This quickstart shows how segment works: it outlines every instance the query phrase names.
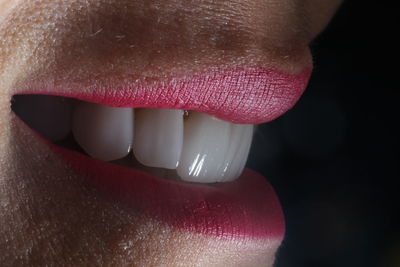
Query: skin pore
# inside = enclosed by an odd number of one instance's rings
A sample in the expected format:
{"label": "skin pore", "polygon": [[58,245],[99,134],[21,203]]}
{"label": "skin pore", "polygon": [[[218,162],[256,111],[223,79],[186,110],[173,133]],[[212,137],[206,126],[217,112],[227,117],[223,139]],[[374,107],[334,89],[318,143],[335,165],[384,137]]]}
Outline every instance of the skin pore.
{"label": "skin pore", "polygon": [[0,261],[3,266],[41,266],[45,264],[62,266],[272,266],[280,240],[240,240],[229,238],[224,239],[182,231],[148,218],[98,193],[96,189],[89,186],[49,150],[46,144],[38,142],[26,125],[18,123],[10,108],[11,97],[30,84],[45,80],[88,84],[104,80],[121,81],[128,79],[156,79],[194,74],[216,68],[221,69],[237,66],[261,66],[295,74],[310,66],[312,61],[307,45],[328,23],[341,1],[337,0],[255,0],[251,1],[233,0],[222,1],[144,0],[42,0],[38,1],[20,0],[0,0]]}

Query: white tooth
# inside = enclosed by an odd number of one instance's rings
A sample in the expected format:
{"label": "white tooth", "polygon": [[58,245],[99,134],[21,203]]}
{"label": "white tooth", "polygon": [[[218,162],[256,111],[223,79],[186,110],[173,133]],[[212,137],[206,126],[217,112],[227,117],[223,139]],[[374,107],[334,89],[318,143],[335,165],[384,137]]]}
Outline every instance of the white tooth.
{"label": "white tooth", "polygon": [[253,125],[239,125],[220,120],[205,114],[193,112],[189,117],[185,123],[183,147],[181,157],[177,171],[178,175],[186,181],[205,183],[228,181],[236,179],[241,173],[246,162],[252,138],[253,129]]}
{"label": "white tooth", "polygon": [[16,114],[22,118],[28,125],[46,138],[51,141],[58,141],[63,139],[71,132],[71,122],[72,104],[70,99],[57,96],[35,95],[21,95],[14,97],[14,103],[13,101],[12,107]]}
{"label": "white tooth", "polygon": [[135,136],[133,146],[133,151],[137,160],[144,165],[152,167],[174,169],[177,167],[180,157],[182,148],[183,136],[183,111],[179,110],[165,109],[144,109],[142,110],[136,111],[135,130]]}
{"label": "white tooth", "polygon": [[127,155],[131,149],[133,137],[133,119],[134,113],[132,109],[128,108],[117,108],[84,102],[79,102],[75,108],[73,116],[72,131],[76,140],[83,149],[92,157],[107,161],[118,159]]}
{"label": "white tooth", "polygon": [[249,124],[245,125],[235,124],[231,124],[231,131],[229,149],[226,155],[223,165],[223,172],[221,181],[231,181],[239,177],[243,170],[246,164],[252,141],[253,135],[254,125]]}

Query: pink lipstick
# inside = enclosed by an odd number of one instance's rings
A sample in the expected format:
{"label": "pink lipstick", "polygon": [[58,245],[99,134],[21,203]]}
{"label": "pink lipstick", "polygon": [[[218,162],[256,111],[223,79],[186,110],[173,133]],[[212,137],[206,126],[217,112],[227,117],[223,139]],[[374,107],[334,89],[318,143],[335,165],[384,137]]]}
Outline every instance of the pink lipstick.
{"label": "pink lipstick", "polygon": [[88,179],[89,183],[100,189],[103,193],[129,205],[135,210],[153,219],[159,220],[174,227],[196,233],[227,238],[282,238],[284,234],[284,217],[277,197],[270,184],[259,174],[247,168],[240,178],[233,182],[212,185],[181,183],[154,177],[141,171],[93,159],[76,152],[61,148],[50,144],[53,150],[72,167],[74,171]]}
{"label": "pink lipstick", "polygon": [[115,78],[108,78],[106,82],[102,80],[83,83],[91,86],[78,85],[73,83],[59,83],[56,78],[51,82],[31,84],[17,93],[22,94],[46,94],[63,96],[115,107],[158,108],[164,108],[200,111],[234,123],[257,124],[270,121],[280,116],[292,107],[297,102],[307,85],[311,72],[311,67],[297,74],[289,74],[273,69],[266,69],[262,67],[250,67],[246,68],[237,68],[226,70],[217,70],[201,74],[176,78],[144,79],[135,80],[127,84],[123,84]]}

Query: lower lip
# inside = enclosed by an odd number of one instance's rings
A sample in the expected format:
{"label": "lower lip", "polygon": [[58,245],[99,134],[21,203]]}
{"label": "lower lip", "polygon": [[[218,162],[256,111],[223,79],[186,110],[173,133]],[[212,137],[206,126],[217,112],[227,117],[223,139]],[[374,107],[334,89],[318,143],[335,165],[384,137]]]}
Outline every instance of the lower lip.
{"label": "lower lip", "polygon": [[93,159],[77,152],[62,148],[49,143],[50,147],[79,175],[87,178],[89,183],[98,188],[101,192],[127,204],[136,211],[152,219],[158,220],[176,228],[200,234],[232,239],[245,238],[263,239],[268,238],[283,238],[285,229],[283,212],[277,197],[272,187],[261,175],[247,168],[239,179],[233,182],[217,184],[213,186],[198,184],[180,183],[154,177],[141,171]]}

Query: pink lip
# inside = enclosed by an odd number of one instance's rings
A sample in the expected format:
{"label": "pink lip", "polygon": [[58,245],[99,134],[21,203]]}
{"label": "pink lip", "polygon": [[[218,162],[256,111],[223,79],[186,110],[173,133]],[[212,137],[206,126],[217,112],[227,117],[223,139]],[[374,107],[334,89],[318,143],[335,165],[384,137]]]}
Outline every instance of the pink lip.
{"label": "pink lip", "polygon": [[118,81],[105,83],[94,81],[95,85],[84,87],[79,85],[54,82],[50,83],[42,83],[38,85],[31,85],[20,93],[49,94],[75,98],[90,102],[117,107],[142,107],[165,108],[200,111],[236,123],[258,124],[270,121],[280,116],[292,107],[297,102],[307,85],[312,68],[308,68],[296,75],[289,74],[273,69],[266,69],[262,67],[249,67],[218,71],[214,71],[197,75],[185,76],[178,78],[164,78],[160,80],[143,80],[133,81],[128,85],[119,85]]}
{"label": "pink lip", "polygon": [[283,213],[278,199],[272,187],[261,175],[247,168],[239,179],[233,182],[218,184],[214,186],[197,184],[181,183],[154,177],[141,171],[93,159],[82,154],[55,146],[49,143],[50,147],[78,173],[86,177],[90,183],[98,188],[106,194],[126,203],[139,212],[153,219],[159,220],[177,228],[196,233],[232,239],[239,238],[283,238],[285,226]]}
{"label": "pink lip", "polygon": [[[222,237],[283,238],[284,232],[284,218],[278,199],[272,188],[261,175],[247,168],[237,181],[215,185],[216,186],[179,183],[156,178],[140,171],[96,160],[75,152],[48,144],[59,155],[78,173],[88,178],[90,182],[111,195],[129,204],[136,210],[152,218],[157,219],[176,227],[198,233]],[[251,67],[219,71],[194,76],[150,81],[135,81],[128,85],[111,87],[103,84],[85,88],[76,88],[71,84],[46,84],[32,86],[19,93],[60,95],[116,107],[146,107],[197,110],[237,123],[259,123],[269,121],[279,116],[292,107],[299,98],[306,87],[311,71],[311,67],[296,75],[287,74],[276,70],[270,70],[260,67]]]}

